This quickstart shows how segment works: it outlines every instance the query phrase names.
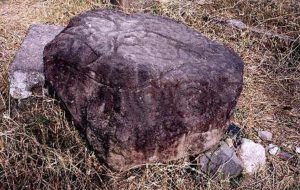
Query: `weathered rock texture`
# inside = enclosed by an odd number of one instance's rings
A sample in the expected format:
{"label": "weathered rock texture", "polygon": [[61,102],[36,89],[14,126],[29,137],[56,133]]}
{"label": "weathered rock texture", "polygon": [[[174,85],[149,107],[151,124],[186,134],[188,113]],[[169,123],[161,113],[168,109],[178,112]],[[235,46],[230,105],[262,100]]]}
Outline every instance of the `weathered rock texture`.
{"label": "weathered rock texture", "polygon": [[205,151],[219,142],[232,109],[235,105],[242,88],[242,80],[243,64],[240,58],[228,48],[211,41],[194,31],[183,25],[161,17],[144,14],[137,14],[127,15],[120,12],[109,10],[94,10],[82,14],[72,19],[67,27],[50,43],[45,47],[44,56],[46,78],[62,100],[72,115],[76,124],[85,132],[88,141],[102,159],[115,169],[122,170],[149,162],[174,160],[183,157],[188,154],[195,154]]}
{"label": "weathered rock texture", "polygon": [[43,85],[44,81],[43,62],[43,51],[46,44],[53,40],[58,33],[62,31],[63,27],[59,26],[51,25],[39,24],[31,25],[23,42],[20,48],[16,54],[15,58],[10,67],[9,75],[10,83],[10,95],[14,98],[21,99],[29,97],[31,94],[31,88],[39,84]]}
{"label": "weathered rock texture", "polygon": [[235,177],[241,174],[243,170],[243,165],[242,161],[238,158],[233,148],[234,147],[230,147],[225,143],[223,142],[219,148],[215,151],[209,152],[200,158],[200,168],[202,171],[212,175],[216,175],[216,172],[218,172],[222,175],[226,176],[227,177]]}

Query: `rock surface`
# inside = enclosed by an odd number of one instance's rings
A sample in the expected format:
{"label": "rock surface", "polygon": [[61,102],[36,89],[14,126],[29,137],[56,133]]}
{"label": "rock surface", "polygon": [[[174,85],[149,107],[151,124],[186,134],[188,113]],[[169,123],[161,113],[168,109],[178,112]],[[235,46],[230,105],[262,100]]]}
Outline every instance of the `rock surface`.
{"label": "rock surface", "polygon": [[246,173],[253,174],[261,169],[262,169],[265,167],[266,161],[266,156],[264,147],[260,144],[256,143],[251,140],[243,138],[242,141],[238,154],[242,161],[243,162],[244,170]]}
{"label": "rock surface", "polygon": [[200,162],[201,170],[206,173],[209,173],[215,175],[216,172],[220,172],[222,174],[226,176],[233,177],[235,177],[242,173],[243,169],[243,165],[242,161],[238,158],[233,148],[228,145],[226,144],[228,143],[222,143],[222,144],[216,151],[207,153],[203,156],[200,158]]}
{"label": "rock surface", "polygon": [[31,88],[39,84],[43,86],[44,80],[44,75],[43,70],[44,66],[43,61],[43,51],[46,44],[53,40],[58,33],[62,31],[63,27],[59,26],[51,25],[38,24],[31,25],[23,42],[17,53],[16,53],[14,61],[11,63],[9,71],[10,89],[10,94],[13,98],[20,99],[28,98],[31,94]]}
{"label": "rock surface", "polygon": [[227,121],[241,91],[242,85],[243,64],[241,60],[233,51],[206,38],[185,26],[169,19],[148,14],[136,14],[128,15],[114,10],[94,10],[82,14],[72,19],[67,27],[50,43],[46,47],[44,52],[45,72],[46,79],[62,100],[70,112],[75,122],[85,134],[89,143],[94,149],[99,157],[115,170],[123,170],[150,162],[161,162],[178,159],[188,155],[193,155],[208,150],[219,142],[224,132]]}

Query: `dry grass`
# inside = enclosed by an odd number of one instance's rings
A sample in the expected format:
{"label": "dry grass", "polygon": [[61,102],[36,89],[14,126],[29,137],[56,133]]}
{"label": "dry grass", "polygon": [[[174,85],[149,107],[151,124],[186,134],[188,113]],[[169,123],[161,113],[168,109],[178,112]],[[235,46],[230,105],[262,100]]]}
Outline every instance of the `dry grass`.
{"label": "dry grass", "polygon": [[[244,175],[234,179],[213,178],[203,174],[183,160],[165,164],[148,165],[142,168],[118,174],[113,173],[102,166],[97,160],[93,152],[87,148],[84,140],[70,122],[68,122],[63,111],[56,100],[46,96],[41,89],[36,89],[33,97],[23,101],[11,100],[8,95],[8,80],[7,76],[8,68],[30,24],[40,22],[66,25],[70,17],[90,8],[109,7],[96,0],[67,0],[63,1],[55,0],[40,1],[26,0],[0,1],[0,101],[0,189],[7,189],[181,189],[299,189],[300,173],[299,155],[295,155],[294,159],[290,161],[284,161],[274,156],[268,155],[268,164],[265,170],[251,176]],[[244,89],[235,112],[235,122],[239,123],[242,128],[244,136],[259,142],[256,131],[263,129],[272,131],[274,138],[274,143],[280,146],[286,151],[294,154],[292,149],[287,145],[300,146],[300,48],[298,43],[287,44],[276,39],[271,39],[263,35],[255,35],[248,31],[239,31],[211,22],[208,18],[221,17],[239,19],[251,26],[264,28],[274,32],[287,35],[293,38],[299,38],[300,24],[300,4],[298,0],[216,0],[204,5],[191,1],[175,0],[170,3],[161,5],[155,4],[144,11],[166,16],[184,23],[204,34],[213,40],[218,41],[234,49],[245,61]],[[139,10],[127,10],[130,12]]]}

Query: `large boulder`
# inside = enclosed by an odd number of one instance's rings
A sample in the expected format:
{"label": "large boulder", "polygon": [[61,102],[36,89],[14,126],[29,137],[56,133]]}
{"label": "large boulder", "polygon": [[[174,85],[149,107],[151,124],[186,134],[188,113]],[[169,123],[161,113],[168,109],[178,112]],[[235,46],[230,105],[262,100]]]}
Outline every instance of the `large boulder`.
{"label": "large boulder", "polygon": [[190,28],[169,19],[148,14],[135,14],[127,15],[121,12],[110,10],[93,10],[84,13],[72,19],[66,28],[51,42],[44,49],[45,75],[46,79],[67,107],[75,122],[85,134],[90,145],[94,148],[100,159],[104,161],[112,168],[118,170],[123,170],[150,162],[161,162],[173,160],[189,155],[194,155],[209,149],[218,143],[222,136],[228,119],[235,105],[242,88],[243,62],[232,50],[210,40]]}

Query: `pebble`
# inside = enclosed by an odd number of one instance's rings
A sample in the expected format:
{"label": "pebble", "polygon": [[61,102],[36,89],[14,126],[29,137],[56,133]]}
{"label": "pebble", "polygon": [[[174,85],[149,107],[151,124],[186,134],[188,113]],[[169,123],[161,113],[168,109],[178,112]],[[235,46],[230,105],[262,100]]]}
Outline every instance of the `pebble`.
{"label": "pebble", "polygon": [[229,19],[225,22],[227,22],[227,24],[233,27],[240,29],[245,29],[247,27],[245,23],[244,24],[241,20],[233,19]]}
{"label": "pebble", "polygon": [[300,147],[296,147],[295,150],[296,153],[299,154],[300,154]]}
{"label": "pebble", "polygon": [[279,147],[276,146],[271,148],[267,151],[272,155],[276,155],[280,150]]}
{"label": "pebble", "polygon": [[281,151],[281,152],[278,153],[277,156],[282,159],[284,160],[288,160],[292,158],[294,156],[289,153]]}
{"label": "pebble", "polygon": [[272,133],[268,131],[260,131],[259,130],[258,135],[262,140],[267,141],[272,141]]}

